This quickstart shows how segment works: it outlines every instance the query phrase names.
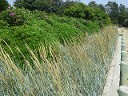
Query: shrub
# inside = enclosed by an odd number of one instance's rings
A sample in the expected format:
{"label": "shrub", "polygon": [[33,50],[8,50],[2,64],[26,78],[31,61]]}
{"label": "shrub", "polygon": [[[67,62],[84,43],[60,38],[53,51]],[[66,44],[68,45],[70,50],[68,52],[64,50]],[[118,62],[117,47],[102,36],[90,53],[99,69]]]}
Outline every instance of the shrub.
{"label": "shrub", "polygon": [[8,25],[5,21],[1,20],[0,21],[0,28],[6,27]]}
{"label": "shrub", "polygon": [[[18,9],[17,7],[16,9],[6,10],[1,13],[0,18],[1,20],[3,20],[9,24],[9,26],[20,26],[23,25],[25,22],[27,20],[28,16],[29,15],[28,12],[29,12],[28,10],[24,10],[24,9]],[[27,14],[26,14],[27,13]]]}
{"label": "shrub", "polygon": [[97,32],[99,32],[100,28],[98,24],[95,22],[89,21],[85,23],[85,25],[87,29],[90,34]]}
{"label": "shrub", "polygon": [[64,10],[64,14],[67,16],[71,17],[82,18],[86,20],[90,20],[91,21],[96,22],[101,26],[110,24],[110,20],[111,21],[109,17],[105,12],[101,10],[102,9],[98,7],[94,8],[96,7],[91,7],[87,6],[82,3],[78,3],[76,4],[75,4]]}
{"label": "shrub", "polygon": [[[69,25],[73,27],[73,28],[77,28],[76,29],[81,31],[83,33],[89,32],[90,33],[99,32],[100,28],[100,26],[95,22],[87,20],[80,18],[82,19],[69,17],[64,16],[60,18],[57,17],[59,16],[54,15],[53,14],[51,18],[53,19],[53,22],[58,22],[62,24],[68,24],[69,27]],[[91,28],[90,29],[88,28],[90,25]],[[77,32],[80,34],[82,33]],[[70,32],[69,33],[70,35]]]}
{"label": "shrub", "polygon": [[71,17],[82,18],[84,18],[86,14],[85,15],[85,10],[86,6],[82,3],[77,3],[64,10],[64,14]]}
{"label": "shrub", "polygon": [[[17,61],[22,58],[14,46],[18,46],[21,51],[29,58],[28,53],[24,45],[25,44],[27,43],[29,47],[33,50],[37,49],[40,43],[43,43],[45,47],[53,44],[53,41],[58,43],[59,42],[63,44],[66,42],[79,43],[79,38],[83,37],[86,33],[86,32],[90,32],[88,33],[91,34],[95,32],[99,32],[99,25],[94,22],[76,18],[64,17],[60,17],[54,14],[47,14],[44,12],[37,11],[31,12],[27,10],[21,9],[11,9],[15,11],[12,12],[15,12],[21,10],[20,13],[24,12],[23,13],[23,18],[24,16],[26,20],[22,26],[12,25],[7,26],[9,27],[0,28],[0,39],[2,39],[0,42],[1,46],[12,56],[13,55],[7,47],[5,43],[6,42],[10,47],[12,47],[13,52],[15,55],[14,59],[18,59]],[[0,19],[4,22],[0,24],[8,23],[2,20],[4,20],[5,19]],[[5,12],[6,12],[5,10],[2,14]],[[10,15],[14,15],[16,14],[12,14]],[[5,42],[2,41],[3,39]],[[74,38],[76,39],[73,39]]]}

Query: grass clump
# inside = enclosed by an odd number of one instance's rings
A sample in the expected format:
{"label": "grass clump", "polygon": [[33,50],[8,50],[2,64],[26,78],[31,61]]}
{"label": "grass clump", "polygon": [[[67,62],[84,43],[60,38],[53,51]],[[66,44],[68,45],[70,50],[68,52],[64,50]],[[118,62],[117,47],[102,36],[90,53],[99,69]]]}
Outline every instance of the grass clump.
{"label": "grass clump", "polygon": [[[21,50],[18,47],[16,52],[20,52],[21,56],[21,58],[22,56],[26,66],[23,71],[16,63],[2,47],[0,47],[0,74],[0,84],[1,86],[0,91],[2,95],[15,96],[15,95],[28,96],[32,95],[33,96],[87,96],[100,96],[102,93],[105,82],[106,77],[114,51],[117,35],[117,28],[115,27],[108,27],[101,31],[103,32],[87,35],[86,33],[86,38],[82,39],[82,41],[78,43],[63,43],[65,44],[57,43],[55,47],[51,45],[47,48],[43,45],[38,46],[38,54],[26,45],[27,46],[24,45],[28,51],[29,53],[30,59],[26,58],[26,54],[23,54]],[[74,41],[76,40],[74,37]],[[47,56],[50,55],[50,59],[49,56]]]}

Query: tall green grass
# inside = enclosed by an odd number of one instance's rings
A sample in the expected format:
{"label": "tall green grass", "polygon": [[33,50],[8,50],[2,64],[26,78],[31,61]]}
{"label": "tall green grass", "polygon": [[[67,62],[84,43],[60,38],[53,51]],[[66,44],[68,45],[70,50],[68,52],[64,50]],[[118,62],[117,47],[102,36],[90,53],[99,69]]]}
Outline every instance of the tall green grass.
{"label": "tall green grass", "polygon": [[[25,54],[22,54],[22,53],[17,46],[17,52],[21,52],[20,53],[23,58],[25,67],[23,71],[16,63],[2,47],[0,47],[0,95],[3,96],[100,96],[102,93],[104,86],[106,78],[107,72],[109,69],[110,63],[112,59],[116,42],[117,36],[117,28],[115,27],[108,27],[101,31],[103,32],[96,33],[92,35],[86,35],[86,37],[82,39],[82,41],[78,43],[69,43],[65,42],[64,45],[63,45],[59,43],[55,45],[57,46],[49,46],[48,51],[41,43],[38,50],[38,53],[36,53],[30,49],[27,45],[25,45],[29,53],[31,60],[27,58],[26,58]],[[76,40],[75,37],[74,40]]]}

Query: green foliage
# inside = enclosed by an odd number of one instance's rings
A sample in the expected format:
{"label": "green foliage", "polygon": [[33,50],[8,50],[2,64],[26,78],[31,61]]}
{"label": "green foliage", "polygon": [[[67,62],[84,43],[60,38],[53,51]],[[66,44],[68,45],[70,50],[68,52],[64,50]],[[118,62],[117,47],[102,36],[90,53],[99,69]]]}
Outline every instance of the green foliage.
{"label": "green foliage", "polygon": [[5,21],[1,20],[0,21],[0,28],[6,27],[8,25]]}
{"label": "green foliage", "polygon": [[124,23],[127,18],[128,20],[128,13],[126,9],[125,5],[120,4],[119,9],[118,22],[119,25],[125,25],[122,23]]}
{"label": "green foliage", "polygon": [[112,21],[112,23],[117,24],[120,26],[123,26],[124,24],[124,22],[127,18],[128,20],[128,12],[126,7],[124,6],[126,5],[121,4],[118,6],[119,5],[115,2],[110,2],[110,0],[106,6],[106,9],[108,14]]}
{"label": "green foliage", "polygon": [[76,1],[68,0],[65,1],[61,0],[16,0],[14,4],[15,6],[20,8],[23,7],[30,10],[36,10],[45,11],[49,13],[54,13],[59,15],[62,16],[66,15],[66,16],[78,18],[82,18],[86,20],[90,20],[91,21],[96,22],[98,23],[100,27],[102,27],[111,23],[121,25],[123,26],[124,21],[127,19],[128,15],[128,11],[126,7],[124,5],[120,4],[120,6],[115,2],[109,1],[104,7],[102,4],[98,4],[94,1],[89,2],[88,6],[82,3],[77,0]]}
{"label": "green foliage", "polygon": [[104,6],[105,5],[99,4],[98,6],[102,11],[106,12],[106,10]]}
{"label": "green foliage", "polygon": [[[1,96],[10,96],[14,95],[27,96],[81,96],[101,96],[103,92],[104,87],[108,70],[109,70],[113,55],[115,49],[116,41],[118,36],[117,31],[117,27],[107,27],[106,30],[102,30],[102,32],[97,33],[83,38],[79,44],[74,43],[76,44],[67,43],[64,45],[60,44],[50,46],[48,51],[48,53],[46,49],[47,48],[42,45],[39,46],[39,50],[38,54],[33,50],[27,47],[29,51],[29,53],[30,59],[26,58],[26,54],[22,55],[25,59],[19,59],[16,63],[12,57],[10,57],[0,46],[0,69],[1,75],[0,73],[1,81],[0,83],[1,87]],[[24,60],[26,65],[23,70],[18,66],[17,65],[21,60],[23,61]],[[48,54],[52,55],[52,59],[47,58]],[[56,51],[59,50],[58,54],[57,55]],[[76,41],[76,38],[72,39]],[[56,48],[59,46],[59,49]],[[18,50],[17,53],[19,52]]]}
{"label": "green foliage", "polygon": [[20,9],[16,8],[17,9],[12,9],[3,11],[0,16],[0,19],[6,22],[8,22],[6,23],[10,26],[19,26],[24,24],[27,20],[26,18],[28,18],[28,15],[29,11],[24,9]]}
{"label": "green foliage", "polygon": [[8,4],[7,0],[1,0],[0,3],[0,12],[7,9],[9,6],[9,2]]}
{"label": "green foliage", "polygon": [[88,6],[95,7],[97,7],[98,6],[96,2],[94,1],[90,1],[92,2],[89,2]]}
{"label": "green foliage", "polygon": [[[27,45],[33,50],[37,49],[40,43],[43,43],[43,45],[48,46],[49,46],[55,43],[55,42],[59,42],[63,44],[64,44],[65,40],[67,42],[71,42],[71,43],[76,41],[78,44],[80,38],[87,32],[90,34],[94,33],[95,32],[99,32],[99,27],[96,23],[91,21],[87,21],[83,19],[64,17],[60,17],[54,14],[51,14],[51,15],[44,12],[36,11],[34,11],[32,12],[25,9],[19,9],[15,8],[17,9],[7,10],[2,12],[0,23],[1,24],[0,33],[0,43],[1,45],[11,56],[15,54],[15,57],[13,58],[17,59],[18,57],[17,63],[19,59],[23,59],[22,58],[14,46],[18,46],[19,48],[23,53],[24,54],[26,54],[26,57],[29,58],[28,52],[26,49],[25,44],[29,44]],[[6,16],[10,17],[6,14],[9,12],[14,12],[18,17],[22,17],[20,18],[16,18],[20,21],[21,20],[25,21],[22,24],[17,21],[14,22],[14,20],[10,22],[11,19],[8,20]],[[6,43],[12,48],[14,54],[11,53],[9,48],[7,48]],[[76,40],[72,41],[72,38],[76,38]],[[8,24],[5,26],[3,25]]]}
{"label": "green foliage", "polygon": [[63,2],[59,9],[57,10],[57,14],[61,16],[65,15],[64,14],[64,10],[74,5],[80,3],[76,1],[66,0],[67,1]]}
{"label": "green foliage", "polygon": [[98,32],[100,29],[98,24],[94,22],[90,21],[86,22],[85,26],[87,26],[87,30],[90,31],[88,32],[92,34],[92,32],[95,33],[93,32]]}
{"label": "green foliage", "polygon": [[56,12],[62,3],[62,0],[17,0],[14,2],[14,6],[19,7],[19,8],[23,7],[27,9],[34,10],[39,10],[49,12]]}
{"label": "green foliage", "polygon": [[[57,21],[58,22],[60,22],[62,24],[67,24],[74,27],[74,29],[75,27],[78,32],[78,29],[83,32],[85,32],[86,31],[90,33],[90,34],[95,32],[99,32],[100,29],[99,29],[99,25],[95,22],[82,19],[76,18],[71,18],[67,17],[57,18],[59,17],[55,15],[51,17],[55,20],[58,20]],[[90,29],[88,28],[91,27]],[[57,22],[55,21],[53,21],[55,22]],[[97,30],[98,28],[99,30]]]}
{"label": "green foliage", "polygon": [[58,14],[62,16],[66,15],[66,16],[78,18],[82,18],[86,20],[91,20],[89,21],[97,22],[99,25],[101,27],[105,25],[108,25],[111,21],[107,14],[106,14],[104,6],[100,4],[101,5],[97,5],[95,1],[90,2],[88,6],[87,6],[84,4],[77,1],[72,1],[68,0],[64,2],[63,1],[63,0],[37,0],[39,1],[35,0],[26,0],[24,1],[20,0],[16,0],[15,2],[15,6],[18,7],[23,7],[27,9],[34,10],[38,10],[45,11],[50,13],[54,13]]}
{"label": "green foliage", "polygon": [[118,8],[118,4],[115,2],[113,2],[109,1],[108,4],[105,5],[107,12],[110,17],[112,21],[112,23],[117,24],[118,22],[118,17],[119,13]]}
{"label": "green foliage", "polygon": [[82,3],[77,3],[64,10],[64,14],[71,17],[82,18],[88,19],[88,20],[93,17],[93,13],[90,11],[88,7],[87,7]]}
{"label": "green foliage", "polygon": [[97,22],[102,28],[104,25],[107,25],[111,23],[111,21],[108,15],[98,7],[99,8],[95,8],[95,12],[93,13],[95,13],[93,21]]}
{"label": "green foliage", "polygon": [[92,2],[89,2],[88,6],[92,7],[93,8],[97,8],[95,9],[99,8],[104,12],[106,12],[105,6],[101,4],[98,4],[94,1],[90,1]]}
{"label": "green foliage", "polygon": [[96,22],[102,27],[104,25],[108,25],[111,21],[108,15],[103,11],[102,11],[100,7],[97,6],[93,7],[95,6],[91,7],[87,6],[82,3],[79,3],[75,4],[66,9],[65,8],[64,14],[71,17],[82,18],[86,20],[88,20]]}

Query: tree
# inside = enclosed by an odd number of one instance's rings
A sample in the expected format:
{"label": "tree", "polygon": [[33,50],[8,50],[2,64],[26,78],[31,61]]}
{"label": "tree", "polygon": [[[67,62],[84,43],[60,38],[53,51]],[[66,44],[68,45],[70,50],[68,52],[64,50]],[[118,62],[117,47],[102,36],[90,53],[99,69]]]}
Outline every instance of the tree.
{"label": "tree", "polygon": [[66,0],[64,3],[63,1],[60,7],[57,12],[58,15],[64,15],[64,11],[72,6],[73,6],[79,3],[78,1]]}
{"label": "tree", "polygon": [[88,6],[93,7],[97,7],[98,6],[96,2],[94,1],[90,1],[92,2],[89,2]]}
{"label": "tree", "polygon": [[9,3],[5,0],[1,0],[0,3],[0,11],[6,10],[9,6]]}
{"label": "tree", "polygon": [[64,10],[64,14],[71,17],[82,18],[88,20],[93,20],[95,15],[95,8],[89,7],[91,6],[86,6],[85,4],[81,3],[74,3],[74,4],[70,6]]}
{"label": "tree", "polygon": [[30,10],[38,10],[50,12],[56,12],[59,7],[61,6],[62,2],[62,0],[17,0],[14,2],[14,6],[19,7],[23,7]]}
{"label": "tree", "polygon": [[[30,10],[34,10],[37,4],[36,0],[17,0],[14,2],[14,6],[19,7],[17,8],[22,8],[22,7]],[[38,3],[41,3],[40,0],[38,0]]]}
{"label": "tree", "polygon": [[107,16],[106,12],[102,11],[100,7],[96,6],[98,7],[95,7],[87,6],[82,3],[77,3],[73,5],[68,8],[67,7],[64,11],[64,14],[71,17],[82,18],[86,20],[88,20],[96,22],[102,27],[102,26],[110,23],[110,19],[108,15]]}
{"label": "tree", "polygon": [[105,5],[106,9],[107,12],[111,19],[114,24],[117,24],[118,22],[118,17],[119,13],[118,8],[118,4],[115,2],[113,2],[109,1],[108,4]]}
{"label": "tree", "polygon": [[98,6],[102,11],[106,12],[104,5],[100,4]]}
{"label": "tree", "polygon": [[124,21],[128,18],[127,15],[127,13],[125,5],[120,4],[119,8],[119,12],[118,23],[119,25],[123,25]]}

